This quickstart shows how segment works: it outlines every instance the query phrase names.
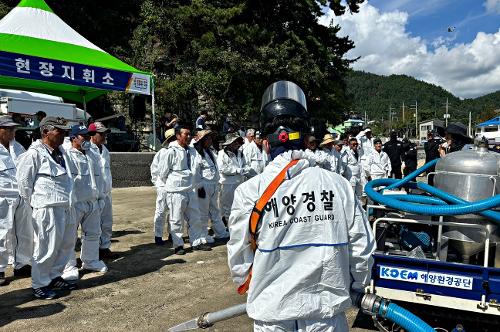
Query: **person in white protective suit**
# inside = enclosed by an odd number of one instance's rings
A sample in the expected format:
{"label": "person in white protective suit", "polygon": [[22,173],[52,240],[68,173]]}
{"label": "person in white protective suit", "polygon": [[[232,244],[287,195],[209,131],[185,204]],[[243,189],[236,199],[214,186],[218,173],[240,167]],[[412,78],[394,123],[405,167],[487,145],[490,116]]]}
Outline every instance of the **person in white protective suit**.
{"label": "person in white protective suit", "polygon": [[339,170],[338,174],[343,175],[344,175],[346,167],[343,160],[343,155],[345,151],[346,150],[343,149],[344,141],[340,139],[339,139],[334,142],[334,148],[336,152],[340,158],[340,161]]}
{"label": "person in white protective suit", "polygon": [[249,168],[240,149],[244,139],[236,133],[231,133],[226,135],[226,140],[222,145],[223,148],[218,152],[217,163],[220,175],[220,181],[219,203],[221,210],[222,218],[226,224],[230,214],[234,196],[234,191],[239,185],[245,181],[245,177],[249,172]]}
{"label": "person in white protective suit", "polygon": [[40,123],[40,130],[42,138],[33,143],[27,151],[19,159],[17,167],[17,179],[20,196],[30,204],[33,209],[32,219],[34,231],[34,246],[31,275],[33,292],[36,297],[44,299],[52,299],[57,295],[54,290],[68,290],[75,289],[76,285],[65,281],[61,278],[69,255],[74,254],[75,221],[70,201],[70,194],[72,190],[72,182],[67,170],[62,148],[65,132],[69,129],[63,118],[46,117]]}
{"label": "person in white protective suit", "polygon": [[169,214],[170,235],[172,240],[175,254],[185,255],[183,236],[183,222],[186,221],[188,225],[189,240],[194,250],[210,251],[212,249],[207,244],[207,240],[204,236],[205,232],[200,220],[198,199],[196,191],[201,182],[200,167],[200,159],[195,149],[189,146],[191,139],[190,129],[186,126],[181,124],[175,128],[176,141],[170,143],[168,148],[159,158],[158,163],[159,167],[156,181],[160,181],[165,184],[167,195],[167,203]]}
{"label": "person in white protective suit", "polygon": [[251,128],[249,128],[248,130],[247,128],[245,135],[243,144],[240,148],[241,151],[243,151],[247,146],[248,145],[254,141],[255,137],[255,129]]}
{"label": "person in white protective suit", "polygon": [[[100,191],[104,187],[102,183],[103,179],[101,171],[99,156],[91,151],[90,133],[86,127],[81,125],[75,125],[71,127],[70,135],[71,147],[65,151],[66,166],[73,182],[73,188],[71,194],[71,203],[74,208],[75,218],[75,223],[73,229],[73,248],[76,243],[78,226],[81,225],[81,232],[82,244],[80,257],[82,261],[82,269],[104,273],[109,269],[103,261],[99,259],[99,245],[101,230],[100,216],[105,204]],[[74,251],[68,255],[68,261],[62,277],[66,280],[78,280],[79,274]]]}
{"label": "person in white protective suit", "polygon": [[162,145],[162,148],[156,153],[150,166],[151,176],[151,180],[157,191],[156,204],[154,218],[154,232],[155,244],[160,246],[165,245],[165,241],[163,240],[163,236],[165,220],[168,211],[167,202],[167,195],[166,184],[159,176],[160,166],[160,161],[163,160],[165,154],[171,142],[176,140],[175,131],[172,127],[165,132],[165,140]]}
{"label": "person in white protective suit", "polygon": [[243,148],[243,154],[245,161],[249,167],[249,172],[248,177],[252,177],[258,174],[262,173],[268,161],[268,157],[267,153],[263,147],[263,141],[261,135],[258,130],[254,135],[254,139]]}
{"label": "person in white protective suit", "polygon": [[374,149],[368,157],[365,164],[364,168],[366,176],[369,181],[382,178],[388,178],[391,173],[391,163],[388,155],[382,149],[382,141],[378,138],[374,140]]}
{"label": "person in white protective suit", "polygon": [[335,161],[327,153],[320,149],[318,149],[318,139],[313,135],[305,135],[304,141],[305,147],[305,153],[308,159],[314,160],[317,165],[325,169],[332,171],[334,169]]}
{"label": "person in white protective suit", "polygon": [[318,167],[303,151],[303,134],[308,131],[305,95],[293,82],[281,81],[270,86],[265,92],[262,103],[261,120],[265,135],[269,140],[272,160],[263,173],[237,187],[229,223],[228,262],[233,280],[239,287],[239,294],[247,292],[247,313],[254,321],[254,331],[349,331],[345,311],[351,307],[350,290],[361,291],[369,283],[372,264],[371,255],[375,248],[374,238],[364,212],[348,181],[336,173]]}
{"label": "person in white protective suit", "polygon": [[[363,130],[359,132],[356,138],[358,141],[358,152],[360,157],[360,161],[362,168],[367,167],[367,160],[370,154],[374,151],[374,147],[372,133],[371,129],[367,127]],[[368,180],[366,176],[365,172],[361,172],[361,184],[362,188],[364,188]],[[363,190],[362,196],[366,196]]]}
{"label": "person in white protective suit", "polygon": [[10,116],[0,116],[0,286],[6,285],[7,280],[5,277],[5,270],[7,266],[10,253],[14,258],[14,276],[27,276],[31,275],[31,270],[30,266],[31,262],[33,246],[33,228],[31,220],[31,209],[19,195],[16,176],[16,166],[19,156],[26,151],[19,143],[15,141],[15,127],[20,125],[14,122]]}
{"label": "person in white protective suit", "polygon": [[220,187],[219,182],[220,177],[217,165],[217,152],[213,147],[213,136],[215,133],[210,130],[203,130],[198,132],[198,140],[194,145],[194,147],[200,155],[201,187],[197,189],[201,222],[203,227],[204,235],[208,242],[214,242],[214,239],[207,234],[208,221],[210,218],[215,239],[223,241],[229,238],[229,234],[222,220],[218,200],[218,195]]}
{"label": "person in white protective suit", "polygon": [[323,150],[323,152],[330,156],[331,160],[330,165],[330,170],[339,174],[343,174],[344,170],[341,155],[334,147],[336,140],[332,134],[325,134],[323,140],[320,145]]}
{"label": "person in white protective suit", "polygon": [[111,164],[109,151],[104,144],[106,143],[106,134],[110,132],[110,129],[106,128],[101,122],[94,122],[88,126],[88,132],[93,134],[90,139],[91,143],[91,151],[96,155],[101,171],[102,180],[97,183],[102,183],[102,188],[99,189],[100,197],[98,198],[104,202],[104,206],[101,211],[100,216],[100,224],[101,232],[99,250],[99,259],[117,259],[119,255],[111,251],[111,242],[113,221],[112,206],[112,198],[111,194],[112,186]]}
{"label": "person in white protective suit", "polygon": [[358,142],[356,138],[350,138],[349,141],[349,149],[345,150],[342,157],[342,161],[345,166],[344,176],[350,183],[357,197],[360,198],[363,192],[363,188],[361,178],[363,171],[363,169],[358,151]]}

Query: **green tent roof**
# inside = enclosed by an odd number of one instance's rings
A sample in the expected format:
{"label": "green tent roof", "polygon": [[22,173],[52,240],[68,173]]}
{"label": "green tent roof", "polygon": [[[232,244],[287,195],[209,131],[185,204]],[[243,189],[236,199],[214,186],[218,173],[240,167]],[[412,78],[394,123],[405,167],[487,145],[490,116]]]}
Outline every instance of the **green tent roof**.
{"label": "green tent roof", "polygon": [[51,94],[75,101],[81,101],[84,94],[87,101],[105,93],[109,90],[125,91],[137,93],[149,94],[151,82],[149,74],[136,69],[112,56],[84,38],[59,18],[43,0],[23,0],[0,21],[0,88],[19,89]]}

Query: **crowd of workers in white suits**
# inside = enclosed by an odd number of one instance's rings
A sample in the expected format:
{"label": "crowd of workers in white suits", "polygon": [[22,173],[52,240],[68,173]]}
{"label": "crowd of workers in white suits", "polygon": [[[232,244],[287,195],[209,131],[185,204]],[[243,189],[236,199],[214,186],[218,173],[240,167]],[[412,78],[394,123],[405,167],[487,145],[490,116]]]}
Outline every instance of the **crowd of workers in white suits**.
{"label": "crowd of workers in white suits", "polygon": [[[0,285],[7,282],[5,271],[10,259],[14,269],[14,277],[31,276],[34,295],[39,298],[50,299],[57,296],[57,291],[75,289],[80,267],[75,257],[75,248],[80,228],[81,238],[81,268],[102,273],[107,271],[105,260],[117,256],[110,249],[113,217],[111,194],[112,183],[109,152],[104,144],[108,130],[102,123],[96,122],[87,127],[79,125],[68,127],[63,119],[47,117],[40,122],[41,138],[32,144],[27,151],[13,139],[16,124],[9,116],[2,116],[0,123]],[[154,235],[156,244],[163,245],[164,224],[168,214],[169,234],[176,254],[185,254],[183,234],[186,226],[192,249],[208,251],[215,241],[226,242],[229,238],[227,225],[236,188],[245,181],[262,172],[270,160],[268,144],[257,130],[248,129],[244,138],[237,133],[231,133],[226,136],[219,151],[215,148],[216,133],[208,129],[197,130],[192,140],[190,128],[179,125],[166,131],[164,146],[157,152],[151,165],[151,177],[157,191],[156,207],[154,217]],[[372,138],[368,127],[358,135],[341,140],[331,134],[326,134],[321,141],[311,135],[304,137],[306,149],[305,154],[323,168],[341,175],[347,179],[360,198],[364,184],[371,179],[387,177],[391,174],[391,163],[387,154],[382,151],[381,140]],[[209,221],[213,233],[209,233]]]}
{"label": "crowd of workers in white suits", "polygon": [[69,127],[63,118],[45,117],[40,123],[41,139],[34,141],[26,151],[15,139],[15,128],[20,125],[9,116],[0,116],[0,286],[9,282],[4,273],[10,260],[14,269],[14,278],[31,276],[33,293],[37,298],[48,299],[56,298],[58,291],[68,291],[76,288],[79,272],[75,252],[79,227],[81,235],[81,269],[106,273],[107,267],[103,260],[117,257],[110,249],[113,222],[111,193],[112,183],[109,152],[104,144],[108,130],[101,122],[95,122],[87,127],[80,125]]}
{"label": "crowd of workers in white suits", "polygon": [[[219,152],[213,147],[217,133],[208,129],[196,131],[191,140],[191,130],[185,127],[179,127],[167,130],[163,147],[155,156],[151,166],[151,177],[157,191],[156,208],[154,217],[155,243],[162,246],[166,242],[163,238],[165,221],[168,219],[170,237],[175,253],[182,255],[186,253],[182,236],[183,227],[187,227],[190,242],[193,250],[211,250],[210,245],[217,241],[228,241],[229,235],[226,228],[236,188],[245,181],[262,172],[270,160],[268,145],[259,132],[249,128],[244,138],[237,133],[227,134]],[[347,137],[343,141],[331,134],[327,134],[320,140],[312,135],[305,135],[305,155],[323,168],[344,176],[350,183],[358,197],[362,197],[364,184],[371,179],[389,177],[391,173],[391,163],[388,155],[382,149],[381,139],[371,137],[371,130],[367,128],[355,137]],[[210,220],[213,236],[207,233]]]}

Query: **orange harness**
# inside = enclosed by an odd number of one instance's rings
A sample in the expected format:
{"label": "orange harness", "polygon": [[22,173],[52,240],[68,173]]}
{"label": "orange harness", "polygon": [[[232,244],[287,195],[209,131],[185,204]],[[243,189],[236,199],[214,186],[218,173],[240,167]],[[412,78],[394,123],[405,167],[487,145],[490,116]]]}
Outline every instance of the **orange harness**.
{"label": "orange harness", "polygon": [[[264,209],[266,205],[278,188],[284,181],[289,168],[297,164],[299,160],[291,160],[288,165],[284,167],[268,186],[261,197],[256,203],[254,207],[250,216],[249,224],[250,234],[250,242],[252,250],[255,252],[257,248],[257,229],[260,222],[263,216]],[[245,294],[248,290],[252,276],[252,266],[251,266],[247,277],[244,283],[238,287],[238,293],[241,295]]]}

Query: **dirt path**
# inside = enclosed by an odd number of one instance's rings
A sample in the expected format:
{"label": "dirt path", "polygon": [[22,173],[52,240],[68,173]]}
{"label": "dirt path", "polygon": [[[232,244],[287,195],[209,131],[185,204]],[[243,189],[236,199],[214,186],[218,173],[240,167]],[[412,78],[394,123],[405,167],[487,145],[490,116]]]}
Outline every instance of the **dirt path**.
{"label": "dirt path", "polygon": [[[113,191],[114,209],[114,228],[112,249],[121,253],[121,258],[108,263],[109,270],[107,274],[90,273],[83,275],[79,284],[80,288],[68,295],[52,301],[37,300],[32,297],[29,278],[12,280],[8,286],[0,288],[0,331],[127,331],[165,331],[170,327],[197,316],[203,312],[218,310],[245,301],[235,291],[235,287],[229,276],[225,246],[220,246],[209,252],[196,252],[181,256],[173,255],[173,251],[166,247],[158,247],[153,244],[153,218],[156,193],[152,187],[137,188],[117,189]],[[246,317],[239,317],[213,327],[208,331],[252,331],[252,321]],[[351,327],[358,311],[352,310],[347,313]],[[368,331],[354,327],[351,331]],[[7,276],[11,276],[13,271],[7,270]],[[358,320],[363,324],[366,320]]]}

